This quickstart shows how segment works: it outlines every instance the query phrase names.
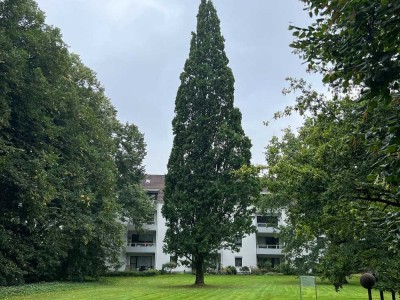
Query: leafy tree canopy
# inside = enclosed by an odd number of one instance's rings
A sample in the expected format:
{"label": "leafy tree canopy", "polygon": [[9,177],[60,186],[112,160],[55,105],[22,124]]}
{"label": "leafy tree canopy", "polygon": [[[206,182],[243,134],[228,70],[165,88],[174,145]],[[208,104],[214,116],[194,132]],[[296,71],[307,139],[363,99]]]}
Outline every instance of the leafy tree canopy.
{"label": "leafy tree canopy", "polygon": [[[362,129],[382,120],[378,119],[363,121],[358,114],[361,104],[355,102],[346,97],[329,100],[308,88],[303,81],[291,80],[290,92],[300,89],[301,93],[295,106],[287,109],[286,113],[296,110],[307,114],[304,123],[297,134],[287,129],[281,139],[274,137],[268,146],[266,154],[268,171],[265,177],[265,184],[269,192],[265,197],[264,205],[268,208],[284,208],[287,212],[287,226],[282,229],[282,237],[285,243],[285,250],[300,274],[311,270],[332,282],[338,290],[351,274],[363,271],[372,271],[378,275],[380,289],[398,289],[399,275],[397,271],[399,263],[398,242],[395,237],[398,229],[393,227],[393,223],[387,222],[388,218],[396,218],[398,208],[380,199],[371,199],[363,188],[365,178],[371,171],[370,167],[376,158],[376,154],[370,152],[367,140],[362,133]],[[384,118],[385,112],[379,115]]]}
{"label": "leafy tree canopy", "polygon": [[[0,285],[42,280],[67,279],[82,280],[86,275],[97,276],[109,266],[117,265],[121,244],[121,226],[117,219],[124,213],[123,188],[128,185],[138,184],[143,173],[141,165],[144,153],[143,137],[134,125],[121,125],[116,118],[115,110],[104,94],[104,89],[97,80],[93,72],[82,64],[77,56],[69,53],[58,29],[46,25],[44,15],[33,0],[0,0],[0,232]],[[137,211],[138,215],[145,210],[143,204]],[[135,213],[132,207],[129,216]]]}
{"label": "leafy tree canopy", "polygon": [[386,111],[386,118],[364,130],[368,138],[369,150],[378,154],[371,168],[379,170],[379,174],[372,174],[365,181],[369,186],[370,193],[376,198],[388,198],[393,203],[400,204],[399,196],[400,190],[400,160],[398,159],[400,151],[400,109],[399,105],[400,89],[399,81],[400,67],[400,3],[395,0],[330,1],[322,0],[301,0],[305,3],[306,9],[310,15],[315,17],[315,22],[310,26],[306,28],[290,26],[296,39],[291,45],[308,64],[309,70],[314,70],[323,74],[325,82],[343,92],[352,91],[365,105],[359,112],[359,117],[364,119],[375,118],[381,111]]}
{"label": "leafy tree canopy", "polygon": [[[268,160],[274,165],[271,154],[289,151],[290,144],[295,157],[308,153],[314,161],[304,158],[293,162],[292,166],[297,166],[287,179],[306,180],[305,188],[314,187],[316,192],[303,197],[299,191],[287,199],[300,207],[317,199],[321,199],[309,205],[310,211],[301,210],[304,215],[293,212],[291,225],[303,220],[315,210],[320,210],[320,219],[313,222],[316,231],[317,224],[323,228],[327,219],[333,224],[340,221],[349,229],[358,228],[351,213],[355,205],[362,228],[372,233],[378,243],[371,242],[384,259],[373,268],[381,270],[379,277],[386,278],[379,282],[382,288],[397,288],[398,276],[396,269],[389,267],[384,272],[384,266],[398,266],[398,255],[396,250],[399,246],[400,168],[399,86],[400,24],[398,1],[390,0],[380,1],[302,0],[314,23],[305,28],[290,25],[295,39],[291,46],[307,62],[309,71],[320,72],[335,94],[332,101],[323,100],[314,92],[307,90],[302,82],[292,82],[291,88],[299,88],[302,92],[295,107],[287,109],[283,114],[296,110],[311,115],[297,136],[289,134],[282,143],[275,139],[269,147]],[[357,251],[360,260],[355,264],[345,262],[331,274],[340,274],[339,269],[344,270],[344,266],[366,266],[365,255]],[[330,251],[325,249],[324,258],[328,267],[330,260],[335,261],[335,257],[350,257],[345,255],[335,255],[340,247]],[[329,247],[335,244],[323,229],[324,240],[329,240]],[[323,203],[321,197],[326,195],[326,191],[334,191]],[[356,238],[349,247],[360,248]],[[314,238],[309,240],[315,243],[321,235],[315,232]],[[290,161],[279,154],[277,160]],[[277,172],[282,172],[284,166],[277,166]],[[332,201],[338,205],[334,208],[329,208]],[[331,279],[339,284],[344,279]],[[324,141],[322,145],[315,144],[319,139]],[[370,262],[379,261],[377,254],[376,259],[370,258]],[[302,135],[306,132],[310,135],[307,139]],[[315,166],[319,160],[325,164]],[[289,226],[289,230],[295,230],[296,226]],[[349,231],[349,237],[357,237]],[[282,184],[282,189],[291,190]],[[324,242],[317,247],[326,247]],[[318,134],[310,134],[318,129]],[[271,174],[275,172],[272,167]]]}

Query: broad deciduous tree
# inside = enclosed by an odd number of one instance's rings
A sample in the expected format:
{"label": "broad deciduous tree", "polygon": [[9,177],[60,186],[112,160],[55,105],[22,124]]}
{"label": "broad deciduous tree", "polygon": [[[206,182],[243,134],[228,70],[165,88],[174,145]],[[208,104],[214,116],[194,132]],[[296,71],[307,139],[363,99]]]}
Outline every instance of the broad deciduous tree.
{"label": "broad deciduous tree", "polygon": [[[96,276],[105,270],[107,266],[117,264],[121,244],[121,224],[117,221],[127,203],[122,200],[123,186],[139,184],[142,173],[141,163],[144,153],[143,138],[134,126],[118,124],[115,111],[93,72],[82,64],[77,56],[69,53],[67,47],[62,40],[59,30],[44,23],[44,15],[33,0],[0,0],[0,231],[0,285],[42,280],[50,280],[63,278],[81,280],[87,275]],[[127,215],[133,216],[134,206]]]}
{"label": "broad deciduous tree", "polygon": [[[309,70],[319,72],[324,76],[323,81],[333,87],[335,92],[347,94],[351,98],[357,100],[358,104],[350,102],[352,106],[345,116],[338,110],[339,117],[346,122],[338,128],[337,137],[330,136],[327,143],[342,137],[333,148],[335,154],[349,146],[360,147],[358,157],[343,157],[332,164],[334,173],[325,171],[326,167],[310,168],[317,173],[309,177],[316,187],[333,189],[336,193],[330,200],[338,204],[336,210],[327,203],[319,201],[311,209],[321,209],[321,219],[314,223],[323,226],[325,219],[336,223],[343,219],[343,226],[351,230],[353,224],[346,209],[363,204],[365,208],[358,210],[358,217],[375,236],[377,243],[371,242],[384,259],[375,265],[381,270],[380,276],[385,279],[378,281],[381,288],[397,288],[398,274],[392,266],[398,266],[398,255],[396,250],[400,241],[399,213],[400,165],[399,155],[400,143],[400,128],[399,81],[400,29],[399,2],[394,0],[329,1],[321,0],[301,0],[314,21],[310,26],[303,28],[291,25],[295,39],[291,46],[308,64]],[[317,153],[327,146],[322,145],[315,148],[316,144],[301,137],[302,133],[313,128],[319,128],[324,123],[334,128],[340,124],[335,118],[327,122],[330,112],[322,105],[324,101],[315,106],[316,96],[303,91],[303,100],[308,99],[308,103],[303,101],[296,106],[296,110],[314,113],[319,118],[307,122],[295,139],[306,153],[313,154],[307,150],[312,147]],[[299,207],[315,199],[321,199],[320,193],[316,193],[308,200],[303,197]],[[307,169],[315,163],[298,160],[298,168]],[[341,248],[337,247],[331,253],[325,255],[326,261],[339,257],[335,254]],[[330,105],[344,106],[341,97],[334,97]],[[320,175],[329,176],[329,181],[314,182]],[[334,219],[323,213],[323,208],[333,212]],[[343,178],[334,185],[336,174]],[[337,273],[340,268],[332,268],[332,274]],[[293,214],[295,220],[302,216]],[[352,152],[350,147],[343,154]],[[321,140],[326,131],[321,131]],[[312,135],[316,142],[319,137]],[[371,263],[380,259],[370,259]],[[331,153],[327,153],[326,157],[331,157]],[[354,237],[349,230],[349,236]],[[301,178],[306,178],[302,173]]]}
{"label": "broad deciduous tree", "polygon": [[363,105],[346,98],[335,97],[329,100],[306,87],[303,81],[291,81],[291,90],[302,89],[295,106],[287,109],[286,114],[296,110],[307,116],[297,135],[288,129],[280,140],[274,136],[267,148],[267,173],[265,177],[265,184],[269,192],[265,197],[264,205],[269,208],[284,207],[287,212],[287,226],[283,228],[281,234],[285,244],[285,251],[300,274],[312,270],[332,282],[338,290],[346,281],[346,277],[361,271],[372,271],[378,275],[380,289],[398,289],[399,275],[397,271],[400,257],[397,252],[397,242],[389,237],[396,234],[385,221],[387,217],[395,215],[397,208],[384,202],[366,198],[363,190],[365,177],[371,173],[371,165],[375,161],[377,153],[370,153],[366,137],[362,133],[363,127],[369,127],[385,116],[384,112],[376,119],[361,120],[358,114]]}
{"label": "broad deciduous tree", "polygon": [[[290,26],[296,39],[291,45],[308,64],[309,69],[319,72],[324,76],[324,82],[343,92],[352,91],[363,104],[359,111],[359,117],[368,122],[370,126],[364,126],[361,132],[367,136],[369,151],[377,154],[375,160],[371,162],[371,173],[366,176],[363,188],[364,196],[372,201],[381,201],[393,206],[400,207],[400,160],[398,159],[400,151],[400,49],[400,3],[395,0],[364,0],[355,2],[349,1],[302,0],[310,14],[315,17],[315,22],[310,26],[306,28]],[[367,119],[376,119],[380,122],[373,122]],[[383,111],[386,117],[381,117]]]}

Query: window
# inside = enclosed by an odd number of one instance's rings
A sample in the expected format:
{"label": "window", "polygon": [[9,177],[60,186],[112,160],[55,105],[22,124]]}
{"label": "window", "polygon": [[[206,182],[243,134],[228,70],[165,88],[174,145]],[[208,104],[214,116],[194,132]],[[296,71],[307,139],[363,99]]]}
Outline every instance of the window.
{"label": "window", "polygon": [[257,266],[260,268],[264,268],[265,266],[272,267],[279,266],[281,261],[280,262],[280,258],[276,257],[267,258],[259,257],[257,259]]}
{"label": "window", "polygon": [[235,241],[235,245],[238,247],[242,247],[242,239],[240,239],[242,238],[238,239]]}
{"label": "window", "polygon": [[267,221],[267,227],[278,227],[278,216],[268,216]]}
{"label": "window", "polygon": [[130,266],[131,270],[138,270],[143,271],[154,267],[152,265],[153,261],[153,260],[151,256],[131,256],[130,259]]}
{"label": "window", "polygon": [[274,237],[265,237],[265,244],[268,245],[279,245],[279,239]]}
{"label": "window", "polygon": [[156,222],[157,214],[156,210],[152,215],[148,216],[148,218],[146,220],[146,224],[155,224]]}
{"label": "window", "polygon": [[242,257],[235,257],[235,267],[242,267]]}
{"label": "window", "polygon": [[139,242],[139,235],[137,234],[132,234],[132,240],[131,238],[132,243],[136,243]]}
{"label": "window", "polygon": [[154,241],[154,236],[151,234],[132,234],[132,237],[131,242],[134,243],[153,243]]}
{"label": "window", "polygon": [[152,243],[153,241],[153,235],[151,234],[141,234],[143,235],[139,235],[139,242],[141,242]]}
{"label": "window", "polygon": [[170,256],[170,262],[173,263],[177,263],[177,256]]}
{"label": "window", "polygon": [[148,192],[148,196],[151,200],[156,201],[158,197],[158,193],[156,192]]}
{"label": "window", "polygon": [[260,216],[261,215],[257,216],[257,221],[258,227],[278,227],[278,223],[279,219],[277,215],[270,215]]}
{"label": "window", "polygon": [[267,223],[267,217],[265,216],[257,216],[257,223],[259,224],[263,224]]}

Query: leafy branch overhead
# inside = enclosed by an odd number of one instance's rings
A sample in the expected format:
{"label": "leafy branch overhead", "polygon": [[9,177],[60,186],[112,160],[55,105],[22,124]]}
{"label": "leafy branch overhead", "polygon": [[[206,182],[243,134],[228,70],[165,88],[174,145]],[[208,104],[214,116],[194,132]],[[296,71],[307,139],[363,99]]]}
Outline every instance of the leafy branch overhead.
{"label": "leafy branch overhead", "polygon": [[[396,1],[373,1],[365,0],[356,2],[350,1],[312,1],[304,0],[306,8],[315,18],[314,24],[306,28],[290,26],[295,38],[292,46],[308,64],[310,70],[318,71],[324,75],[324,81],[334,87],[345,92],[350,88],[355,91],[364,105],[359,112],[360,118],[372,125],[363,127],[363,132],[366,136],[370,152],[376,155],[376,159],[371,168],[380,172],[371,172],[365,180],[370,188],[371,199],[376,199],[376,193],[390,198],[391,203],[399,202],[400,184],[400,162],[398,158],[400,154],[400,93],[399,85],[400,63],[400,4]],[[368,121],[367,119],[374,119],[384,112],[386,116],[381,118],[379,122]]]}
{"label": "leafy branch overhead", "polygon": [[399,276],[398,272],[400,233],[399,219],[400,195],[400,108],[399,88],[400,72],[400,2],[392,0],[331,1],[319,0],[301,0],[313,21],[309,27],[289,26],[295,39],[291,45],[297,54],[307,63],[309,71],[322,73],[324,82],[331,87],[332,94],[330,98],[317,93],[302,80],[290,79],[290,84],[285,93],[300,92],[295,105],[275,114],[276,119],[297,112],[304,116],[305,122],[297,134],[287,130],[282,139],[274,137],[268,146],[266,155],[268,166],[265,180],[270,192],[266,197],[265,206],[284,206],[288,211],[288,227],[283,230],[288,254],[300,270],[312,269],[328,279],[339,289],[349,274],[362,270],[375,272],[379,279],[378,289],[398,289]]}

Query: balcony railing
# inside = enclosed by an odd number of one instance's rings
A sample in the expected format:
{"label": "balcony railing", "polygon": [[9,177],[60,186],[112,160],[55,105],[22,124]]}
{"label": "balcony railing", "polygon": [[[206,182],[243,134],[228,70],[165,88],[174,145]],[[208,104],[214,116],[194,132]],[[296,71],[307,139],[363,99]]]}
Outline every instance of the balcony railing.
{"label": "balcony railing", "polygon": [[278,227],[278,223],[257,223],[257,226],[260,227],[271,227],[276,228]]}
{"label": "balcony railing", "polygon": [[259,244],[258,243],[257,248],[268,249],[283,249],[283,245],[278,245],[280,244],[274,245],[269,245]]}
{"label": "balcony railing", "polygon": [[128,241],[127,246],[134,247],[155,247],[155,243],[151,242],[145,242],[135,243],[129,242]]}

